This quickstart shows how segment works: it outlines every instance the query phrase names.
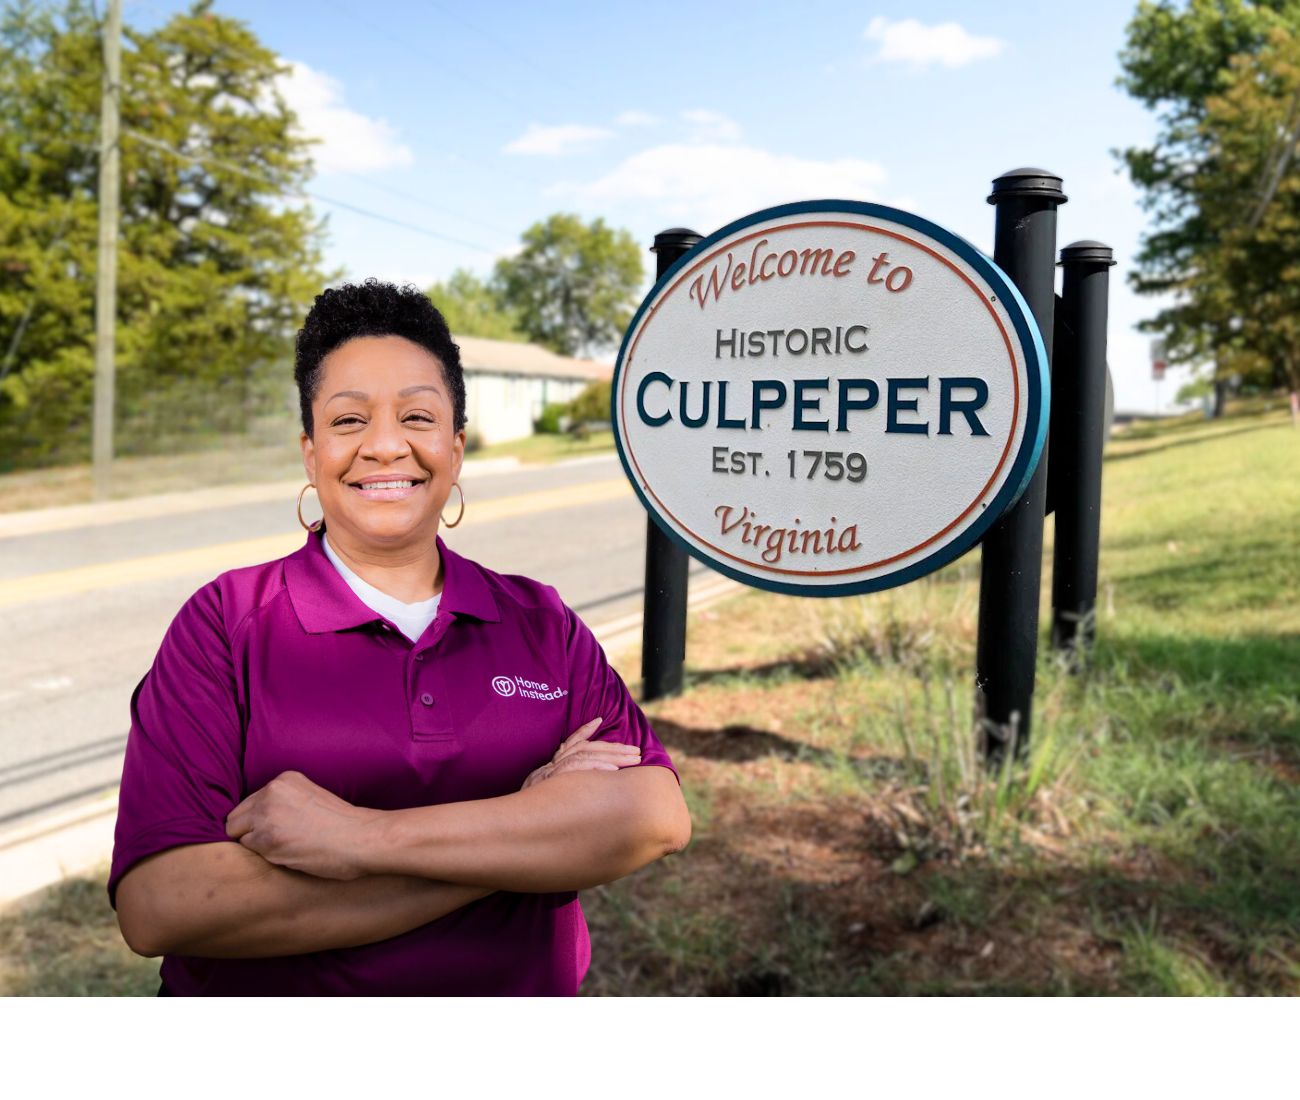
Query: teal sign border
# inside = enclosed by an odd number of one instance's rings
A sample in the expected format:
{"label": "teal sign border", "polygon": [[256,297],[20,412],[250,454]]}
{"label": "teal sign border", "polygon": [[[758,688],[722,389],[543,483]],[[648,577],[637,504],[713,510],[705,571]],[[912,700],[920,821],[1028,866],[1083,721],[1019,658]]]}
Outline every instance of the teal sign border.
{"label": "teal sign border", "polygon": [[[621,345],[612,382],[611,417],[617,451],[626,474],[644,508],[661,529],[689,554],[721,573],[744,584],[787,595],[830,597],[867,593],[904,585],[961,557],[976,545],[996,520],[1019,499],[1032,478],[1046,444],[1050,402],[1050,375],[1048,357],[1038,326],[1024,298],[1009,277],[993,261],[960,236],[910,212],[872,203],[849,200],[814,200],[766,208],[728,224],[702,240],[673,264],[646,296],[629,325]],[[969,264],[1000,296],[1025,353],[1028,381],[1026,429],[1007,480],[981,516],[956,539],[897,573],[833,585],[793,584],[747,573],[713,557],[684,538],[662,518],[645,495],[632,467],[619,431],[619,403],[620,382],[632,334],[661,291],[719,241],[753,225],[782,217],[812,213],[844,213],[861,215],[907,227],[941,243]]]}

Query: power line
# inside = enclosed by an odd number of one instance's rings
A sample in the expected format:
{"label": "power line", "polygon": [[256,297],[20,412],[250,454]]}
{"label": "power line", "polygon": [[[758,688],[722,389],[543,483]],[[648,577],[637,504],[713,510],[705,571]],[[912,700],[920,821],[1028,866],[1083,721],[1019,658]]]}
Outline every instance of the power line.
{"label": "power line", "polygon": [[373,188],[439,212],[492,231],[509,235],[511,231],[500,226],[459,212],[389,185],[382,184],[358,172],[332,169],[333,173],[342,174],[352,177]]}
{"label": "power line", "polygon": [[[383,38],[414,55],[427,65],[431,59],[429,53],[412,47],[409,36],[403,36],[390,32],[336,0],[326,0],[329,6]],[[458,78],[476,86],[512,106],[528,111],[532,110],[534,106],[502,91],[500,85],[480,78],[457,65],[449,64],[446,56],[443,52],[436,57],[437,66],[455,74]]]}
{"label": "power line", "polygon": [[[309,188],[298,188],[296,193],[359,215],[399,227],[448,243],[495,255],[499,253],[501,249],[454,237],[415,223],[405,221],[328,196]],[[132,139],[186,161],[220,169],[278,188],[283,186],[279,181],[218,158],[189,153],[130,128],[124,128],[123,133]]]}
{"label": "power line", "polygon": [[[539,64],[533,56],[503,39],[471,22],[452,7],[436,0],[429,0],[432,6],[489,42],[505,50],[521,60],[531,68],[542,74],[553,84],[557,83],[557,70]],[[558,81],[569,90],[585,97],[589,93],[561,77]]]}
{"label": "power line", "polygon": [[[365,27],[376,35],[392,43],[420,60],[422,64],[429,65],[430,58],[428,54],[412,46],[409,39],[388,31],[366,18],[354,12],[337,0],[325,0],[329,5],[350,19]],[[445,56],[440,55],[437,60],[438,66],[456,74],[458,78],[476,86],[514,107],[531,114],[536,106],[504,93],[498,83],[481,79],[456,66],[448,64]],[[491,170],[515,178],[532,186],[538,186],[540,182],[536,178],[496,165],[490,165]],[[485,163],[479,167],[489,167]]]}

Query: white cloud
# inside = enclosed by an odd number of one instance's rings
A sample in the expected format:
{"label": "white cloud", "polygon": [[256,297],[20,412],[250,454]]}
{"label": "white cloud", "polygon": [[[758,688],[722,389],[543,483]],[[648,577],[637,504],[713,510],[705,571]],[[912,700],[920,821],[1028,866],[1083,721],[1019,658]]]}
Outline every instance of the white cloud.
{"label": "white cloud", "polygon": [[939,64],[949,68],[957,68],[976,61],[994,57],[1002,52],[1006,44],[995,37],[971,35],[959,23],[949,22],[928,26],[914,19],[892,21],[880,15],[871,20],[864,33],[865,40],[880,44],[872,60],[887,62],[906,62],[918,67]]}
{"label": "white cloud", "polygon": [[590,183],[560,191],[607,206],[624,204],[636,207],[641,212],[650,205],[662,216],[685,220],[706,232],[755,210],[778,203],[819,198],[847,198],[865,200],[876,198],[886,174],[877,162],[848,158],[824,161],[800,159],[742,145],[700,144],[667,144],[647,149],[624,160],[607,175]]}
{"label": "white cloud", "polygon": [[277,88],[290,108],[297,114],[300,131],[306,136],[319,139],[322,143],[312,146],[311,153],[318,171],[324,173],[336,170],[356,172],[374,171],[411,164],[414,159],[411,149],[400,141],[398,131],[384,119],[369,117],[344,105],[343,88],[339,81],[300,62],[289,62],[291,72],[277,79]]}
{"label": "white cloud", "polygon": [[741,137],[741,128],[735,121],[720,112],[707,109],[690,109],[682,112],[680,117],[690,125],[689,141],[705,143],[722,143],[739,141]]}
{"label": "white cloud", "polygon": [[650,113],[638,110],[627,110],[620,113],[615,120],[615,125],[622,127],[638,127],[658,125],[661,121],[659,117]]}
{"label": "white cloud", "polygon": [[612,131],[604,128],[574,124],[547,126],[534,123],[530,125],[524,134],[504,147],[504,152],[514,154],[555,156],[602,141],[612,136]]}

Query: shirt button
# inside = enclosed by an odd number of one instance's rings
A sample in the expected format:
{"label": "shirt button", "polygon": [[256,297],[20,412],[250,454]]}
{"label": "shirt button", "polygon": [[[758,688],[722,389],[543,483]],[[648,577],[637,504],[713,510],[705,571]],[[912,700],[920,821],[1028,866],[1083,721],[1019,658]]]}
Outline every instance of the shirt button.
{"label": "shirt button", "polygon": [[434,701],[433,696],[428,692],[421,694],[420,699],[423,704],[430,707]]}
{"label": "shirt button", "polygon": [[417,652],[414,656],[416,661],[424,661],[424,652]]}

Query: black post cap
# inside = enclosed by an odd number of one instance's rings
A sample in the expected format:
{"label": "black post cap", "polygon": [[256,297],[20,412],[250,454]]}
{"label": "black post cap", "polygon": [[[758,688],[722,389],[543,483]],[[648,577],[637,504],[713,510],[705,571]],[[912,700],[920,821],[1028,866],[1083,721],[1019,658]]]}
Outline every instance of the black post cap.
{"label": "black post cap", "polygon": [[702,235],[688,228],[673,228],[656,233],[651,251],[656,253],[662,249],[675,248],[685,250],[691,248],[702,239]]}
{"label": "black post cap", "polygon": [[1113,249],[1104,243],[1093,240],[1080,240],[1062,248],[1060,254],[1060,264],[1089,264],[1105,266],[1114,266],[1116,262],[1113,257]]}
{"label": "black post cap", "polygon": [[1034,168],[1018,168],[1005,173],[994,180],[992,185],[993,189],[987,200],[991,205],[1011,197],[1037,197],[1059,205],[1069,200],[1062,190],[1062,178],[1044,169]]}

